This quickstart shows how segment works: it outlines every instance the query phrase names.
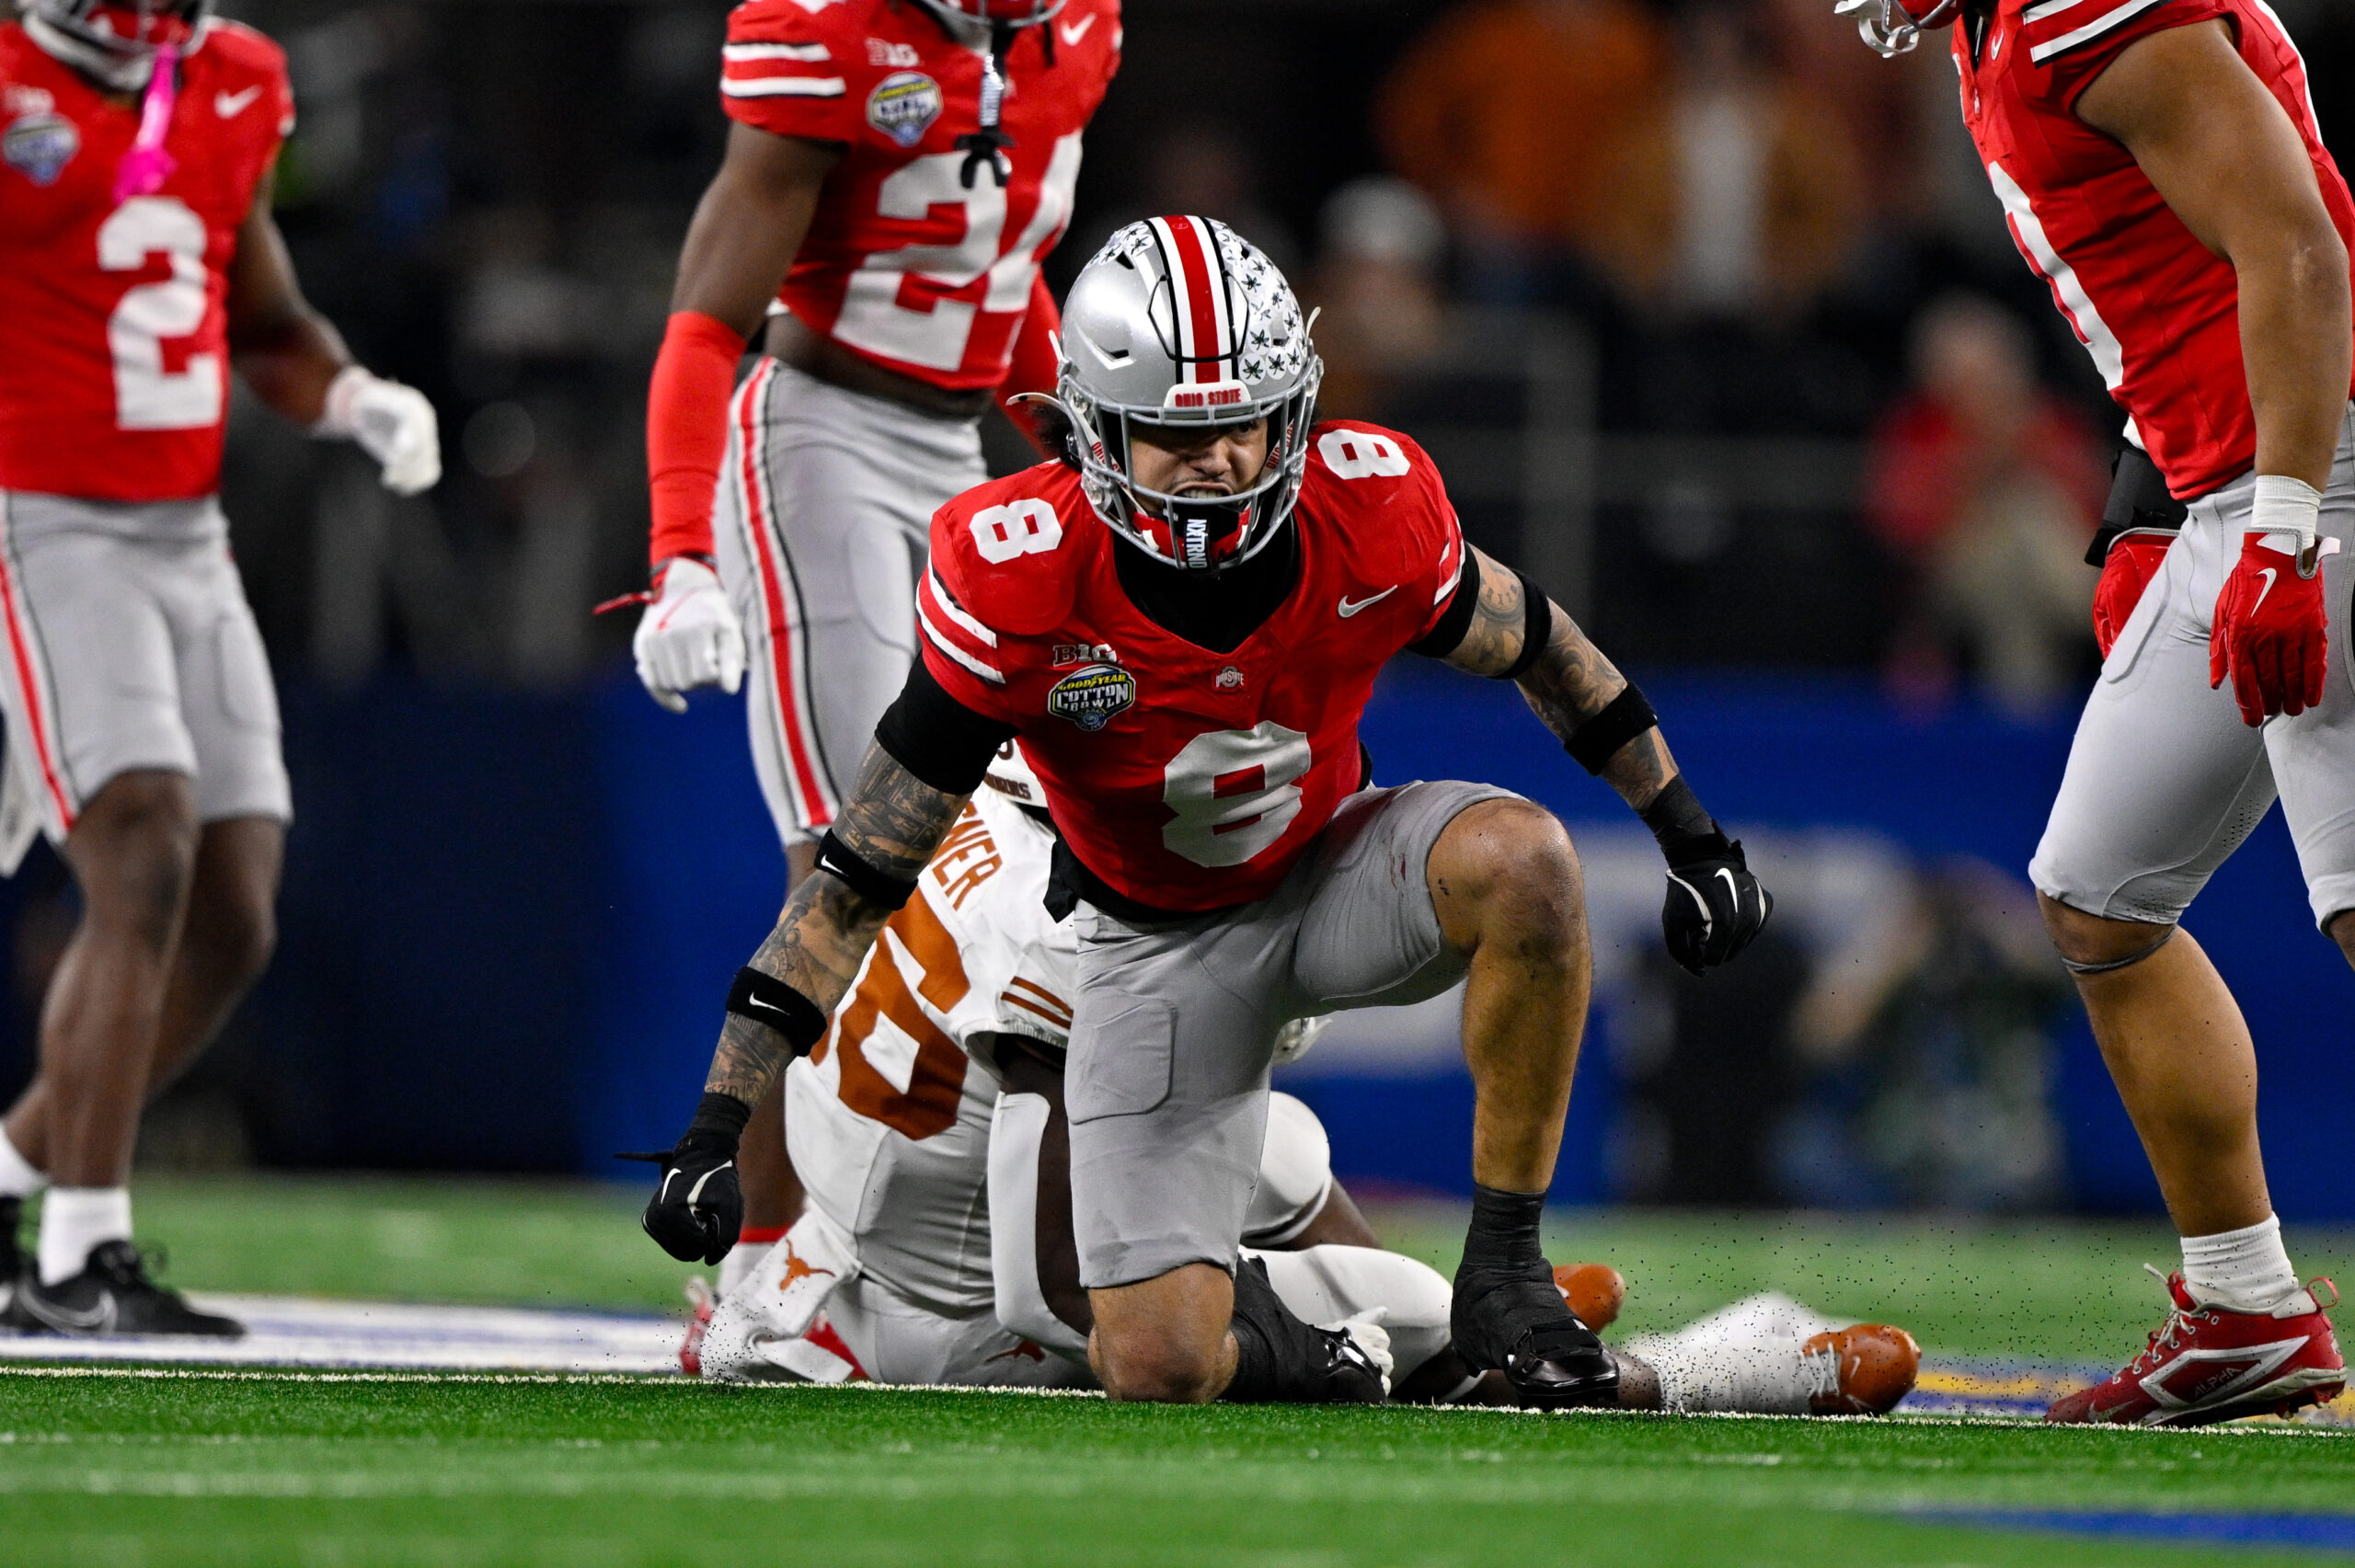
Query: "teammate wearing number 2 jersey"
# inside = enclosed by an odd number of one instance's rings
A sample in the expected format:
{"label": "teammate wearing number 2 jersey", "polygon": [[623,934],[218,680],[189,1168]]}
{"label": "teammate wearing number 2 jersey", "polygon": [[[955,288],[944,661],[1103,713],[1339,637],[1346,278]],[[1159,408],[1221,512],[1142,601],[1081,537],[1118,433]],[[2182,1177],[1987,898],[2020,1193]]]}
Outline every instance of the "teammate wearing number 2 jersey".
{"label": "teammate wearing number 2 jersey", "polygon": [[923,656],[878,729],[849,796],[770,939],[739,977],[702,1108],[665,1163],[646,1228],[676,1256],[718,1256],[736,1204],[731,1160],[743,1121],[789,1059],[810,1051],[889,913],[901,906],[1004,741],[1018,737],[1063,839],[1049,909],[1074,914],[1078,944],[1065,1081],[1074,1221],[1099,1378],[1114,1397],[1168,1401],[1381,1398],[1345,1341],[1297,1322],[1235,1252],[1260,1162],[1272,1046],[1287,1020],[1338,1009],[1414,1001],[1465,981],[1464,1043],[1476,1086],[1474,1219],[1452,1299],[1452,1343],[1471,1368],[1501,1370],[1529,1403],[1612,1403],[1617,1374],[1593,1333],[1566,1309],[1536,1242],[1588,1000],[1589,956],[1576,854],[1551,815],[1497,788],[1448,782],[1372,788],[1356,726],[1380,666],[1406,648],[1511,681],[1578,761],[1608,778],[1659,833],[1671,867],[1663,922],[1672,953],[1696,972],[1730,959],[1762,927],[1771,906],[1743,860],[1680,776],[1641,695],[1540,591],[1466,544],[1430,458],[1393,431],[1314,420],[1320,366],[1290,286],[1259,251],[1219,223],[1176,215],[1123,228],[1081,274],[1065,305],[1057,405],[1069,425],[1063,459],[977,488],[939,509],[915,616]]}
{"label": "teammate wearing number 2 jersey", "polygon": [[[258,32],[209,16],[208,0],[34,0],[0,28],[0,700],[7,724],[7,801],[0,809],[0,859],[11,872],[37,830],[62,845],[82,892],[82,917],[43,1009],[39,1075],[0,1126],[0,1315],[25,1329],[71,1333],[237,1332],[152,1284],[131,1243],[127,1173],[142,1103],[206,1044],[267,960],[289,796],[271,677],[215,499],[232,367],[265,402],[317,433],[357,439],[404,495],[430,486],[440,474],[434,413],[421,395],[355,367],[336,332],[304,303],[271,215],[271,171],[293,112],[281,52]],[[16,1236],[23,1198],[46,1185],[38,1261],[19,1264]]]}
{"label": "teammate wearing number 2 jersey", "polygon": [[2177,921],[2210,876],[2280,797],[2308,884],[2313,919],[2355,962],[2355,689],[2345,663],[2355,509],[2355,318],[2349,274],[2355,202],[2320,137],[2300,55],[2266,0],[1941,0],[1915,19],[1895,0],[1841,0],[1877,50],[1901,53],[1931,25],[1951,23],[1964,118],[2024,257],[2044,278],[2129,418],[2118,484],[2092,558],[2104,568],[2095,614],[2104,663],[2029,875],[2184,1241],[2166,1324],[2119,1375],[2051,1408],[2050,1421],[2188,1425],[2296,1408],[2335,1397],[2346,1377],[2321,1295],[2297,1281],[2272,1212],[2257,1139],[2255,1054],[2249,1032],[2217,971]]}

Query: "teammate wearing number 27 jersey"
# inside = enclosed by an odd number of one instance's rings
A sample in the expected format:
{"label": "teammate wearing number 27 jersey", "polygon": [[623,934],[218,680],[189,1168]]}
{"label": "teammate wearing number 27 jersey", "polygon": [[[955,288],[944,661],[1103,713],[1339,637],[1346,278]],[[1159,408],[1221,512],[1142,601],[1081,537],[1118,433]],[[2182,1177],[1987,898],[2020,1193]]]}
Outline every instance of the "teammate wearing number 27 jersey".
{"label": "teammate wearing number 27 jersey", "polygon": [[1594,1335],[1566,1309],[1536,1242],[1585,1009],[1589,959],[1575,852],[1551,815],[1495,787],[1448,781],[1373,788],[1356,727],[1381,666],[1407,648],[1509,680],[1589,771],[1603,773],[1659,834],[1671,868],[1662,923],[1672,952],[1696,973],[1729,959],[1762,928],[1771,906],[1741,857],[1678,773],[1645,699],[1539,590],[1465,544],[1430,457],[1396,432],[1314,419],[1320,367],[1292,289],[1259,250],[1218,223],[1177,214],[1125,227],[1081,273],[1065,305],[1056,407],[1067,424],[1063,459],[974,489],[937,512],[916,617],[922,657],[879,727],[855,791],[768,944],[741,975],[698,1118],[671,1153],[646,1228],[676,1255],[708,1255],[732,1207],[734,1132],[787,1059],[814,1046],[883,912],[899,907],[1005,740],[1020,740],[1061,836],[1048,909],[1072,914],[1077,944],[1065,1079],[1074,1228],[1102,1381],[1114,1398],[1177,1401],[1381,1398],[1346,1345],[1292,1319],[1235,1251],[1261,1159],[1274,1041],[1287,1021],[1342,1008],[1409,1003],[1465,983],[1465,1047],[1476,1091],[1476,1212],[1452,1298],[1450,1336],[1469,1368],[1502,1370],[1526,1403],[1612,1403],[1617,1373]]}
{"label": "teammate wearing number 27 jersey", "polygon": [[[84,908],[42,1020],[39,1074],[0,1126],[0,1321],[41,1333],[234,1333],[149,1281],[131,1240],[127,1174],[142,1102],[206,1045],[266,960],[289,795],[270,668],[233,561],[216,492],[233,367],[266,403],[319,434],[356,439],[381,464],[387,487],[413,494],[440,474],[434,412],[422,396],[356,367],[335,331],[304,303],[271,214],[272,169],[294,113],[281,52],[257,31],[210,17],[209,0],[31,0],[0,28],[0,704],[6,715],[6,799],[0,806],[0,866],[12,873],[34,833],[44,830],[72,862]],[[16,1233],[24,1197],[46,1185],[38,1258],[19,1261]]]}

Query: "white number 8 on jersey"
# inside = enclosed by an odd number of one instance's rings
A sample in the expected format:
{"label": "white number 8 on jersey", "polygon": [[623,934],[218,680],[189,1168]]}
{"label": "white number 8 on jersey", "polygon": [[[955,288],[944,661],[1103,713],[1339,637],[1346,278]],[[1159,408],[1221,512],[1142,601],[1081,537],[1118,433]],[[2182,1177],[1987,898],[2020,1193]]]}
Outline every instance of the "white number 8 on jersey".
{"label": "white number 8 on jersey", "polygon": [[1230,867],[1246,863],[1279,840],[1302,809],[1302,793],[1295,782],[1309,770],[1313,753],[1306,735],[1266,720],[1252,729],[1206,733],[1189,742],[1168,764],[1165,773],[1165,802],[1177,815],[1162,830],[1166,848],[1189,861],[1207,867]]}
{"label": "white number 8 on jersey", "polygon": [[1032,498],[984,509],[974,515],[970,524],[979,554],[990,564],[1004,564],[1026,554],[1047,553],[1058,547],[1064,536],[1054,509],[1044,500]]}
{"label": "white number 8 on jersey", "polygon": [[1318,452],[1334,475],[1345,480],[1403,475],[1409,472],[1412,464],[1398,443],[1389,436],[1369,431],[1338,429],[1327,431],[1318,441]]}

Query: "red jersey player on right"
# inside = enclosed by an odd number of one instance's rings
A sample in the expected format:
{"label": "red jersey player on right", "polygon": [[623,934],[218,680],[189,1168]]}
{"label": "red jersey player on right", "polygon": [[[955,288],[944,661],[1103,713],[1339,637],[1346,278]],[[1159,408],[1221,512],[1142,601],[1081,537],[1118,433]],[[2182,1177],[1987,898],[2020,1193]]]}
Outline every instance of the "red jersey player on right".
{"label": "red jersey player on right", "polygon": [[790,1059],[810,1050],[864,957],[1007,738],[1020,738],[1060,832],[1048,909],[1072,914],[1078,947],[1064,1082],[1073,1219],[1097,1372],[1115,1399],[1378,1401],[1382,1382],[1346,1335],[1301,1323],[1235,1250],[1261,1158],[1274,1039],[1287,1021],[1340,1008],[1410,1003],[1464,983],[1463,1039],[1475,1086],[1474,1218],[1452,1297],[1451,1339],[1470,1370],[1501,1369],[1522,1402],[1549,1406],[1615,1402],[1618,1373],[1592,1332],[1566,1307],[1537,1241],[1587,1005],[1590,957],[1576,853],[1551,814],[1499,788],[1454,782],[1372,787],[1356,727],[1379,668],[1406,648],[1509,681],[1588,771],[1603,773],[1656,831],[1670,866],[1662,923],[1671,953],[1694,973],[1730,960],[1764,925],[1772,902],[1675,767],[1643,695],[1532,584],[1466,544],[1430,459],[1406,437],[1364,425],[1314,423],[1320,367],[1291,288],[1259,251],[1219,223],[1175,215],[1123,228],[1080,275],[1065,305],[1057,403],[1072,426],[1064,459],[972,489],[937,511],[916,613],[922,655],[867,749],[856,783],[768,942],[739,976],[701,1109],[665,1162],[646,1229],[677,1257],[709,1256],[729,1233],[738,1202],[732,1160],[743,1121]]}
{"label": "red jersey player on right", "polygon": [[1912,49],[1924,27],[1952,23],[1964,116],[2015,235],[2129,415],[2127,450],[2094,557],[2104,568],[2095,615],[2106,664],[2075,737],[2062,790],[2029,872],[2184,1242],[2165,1323],[2120,1373],[2051,1409],[2051,1421],[2190,1425],[2324,1402],[2344,1388],[2345,1369],[2325,1311],[2336,1290],[2299,1285],[2272,1212],[2257,1139],[2255,1054],[2247,1027],[2211,963],[2177,922],[2209,877],[2280,798],[2298,850],[2315,921],[2355,963],[2355,683],[2329,670],[2329,622],[2349,615],[2348,541],[2355,532],[2355,318],[2349,276],[2355,204],[2316,128],[2303,61],[2265,0],[1944,0],[1916,19],[1895,0],[1841,0],[1883,54]]}

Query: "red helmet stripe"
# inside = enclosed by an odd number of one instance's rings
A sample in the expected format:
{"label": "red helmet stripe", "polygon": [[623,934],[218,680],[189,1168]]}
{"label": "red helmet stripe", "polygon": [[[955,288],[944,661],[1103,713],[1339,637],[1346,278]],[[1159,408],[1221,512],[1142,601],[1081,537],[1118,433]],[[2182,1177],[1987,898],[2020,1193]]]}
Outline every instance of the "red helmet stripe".
{"label": "red helmet stripe", "polygon": [[1180,351],[1191,358],[1185,368],[1185,379],[1200,383],[1224,379],[1218,358],[1231,348],[1225,333],[1227,309],[1205,225],[1188,216],[1173,216],[1155,220],[1155,226],[1162,229],[1177,268],[1172,276],[1181,338]]}

